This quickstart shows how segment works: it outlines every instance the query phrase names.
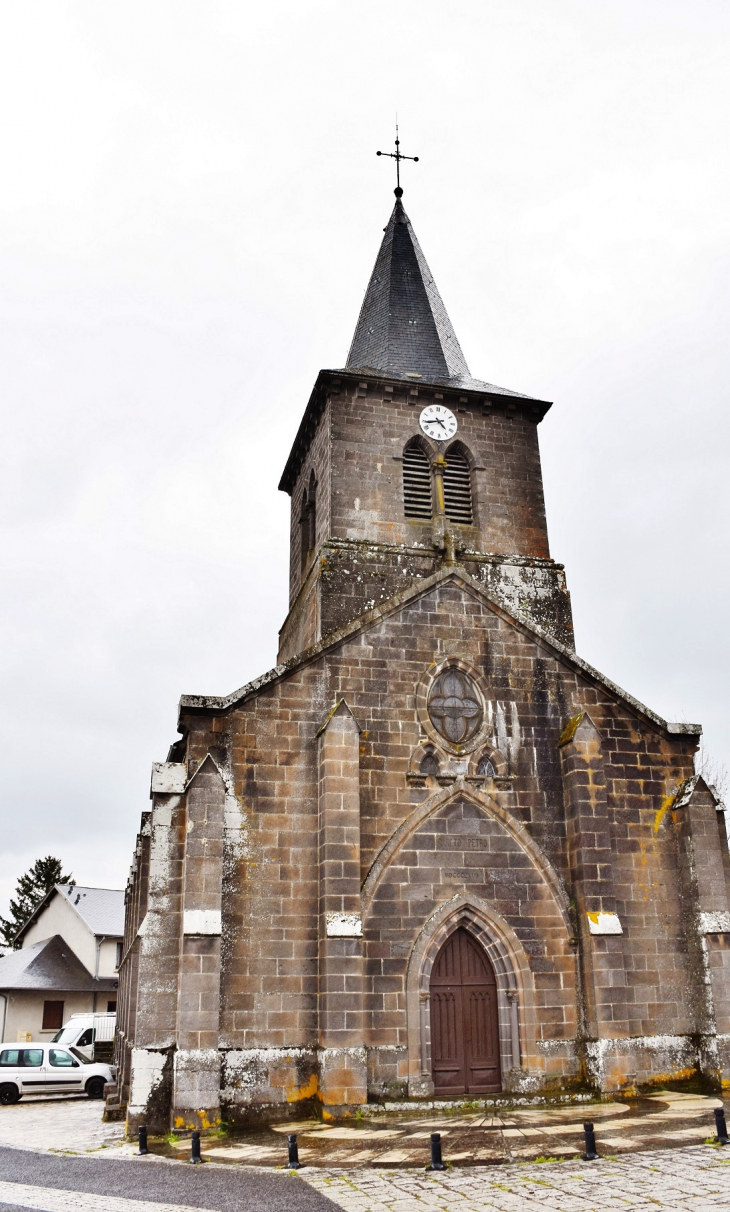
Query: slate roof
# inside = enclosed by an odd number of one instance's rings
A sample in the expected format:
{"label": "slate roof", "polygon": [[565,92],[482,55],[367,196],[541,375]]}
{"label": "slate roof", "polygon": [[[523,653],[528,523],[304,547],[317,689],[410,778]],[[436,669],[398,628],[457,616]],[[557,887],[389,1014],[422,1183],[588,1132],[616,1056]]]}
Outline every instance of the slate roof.
{"label": "slate roof", "polygon": [[121,937],[124,932],[124,890],[57,885],[56,890],[67,898],[94,934]]}
{"label": "slate roof", "polygon": [[386,229],[366,293],[345,368],[320,371],[293,444],[279,484],[279,490],[290,492],[309,447],[324,405],[322,389],[331,374],[381,378],[531,402],[532,418],[539,421],[551,406],[549,402],[472,377],[435,282],[399,197]]}
{"label": "slate roof", "polygon": [[375,367],[365,366],[348,366],[332,373],[354,373],[386,379],[390,381],[405,381],[412,384],[421,383],[436,386],[478,392],[484,394],[505,396],[528,400],[547,405],[546,411],[550,406],[550,402],[539,400],[535,397],[468,376],[462,376],[448,378],[431,374],[391,370],[385,371]]}
{"label": "slate roof", "polygon": [[416,373],[428,378],[470,379],[470,372],[436,285],[402,203],[398,197],[387,227],[367,290],[347,360],[347,368],[370,369],[399,374]]}
{"label": "slate roof", "polygon": [[90,931],[95,935],[109,938],[122,937],[124,932],[124,890],[95,888],[67,885],[55,885],[18,932],[15,939],[20,940],[32,924],[37,921],[42,912],[55,895],[63,896],[82,919]]}
{"label": "slate roof", "polygon": [[117,988],[117,980],[113,978],[94,979],[61,936],[56,935],[26,948],[10,952],[0,959],[0,988],[69,992],[111,991]]}

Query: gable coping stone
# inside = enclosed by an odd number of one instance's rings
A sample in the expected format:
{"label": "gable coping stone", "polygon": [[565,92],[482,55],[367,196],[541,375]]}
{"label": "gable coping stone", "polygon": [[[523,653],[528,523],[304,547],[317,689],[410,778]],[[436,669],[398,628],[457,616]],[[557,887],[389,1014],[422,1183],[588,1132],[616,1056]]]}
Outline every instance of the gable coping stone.
{"label": "gable coping stone", "polygon": [[238,706],[264,689],[316,660],[374,624],[397,612],[406,605],[429,593],[434,587],[449,583],[461,583],[466,590],[489,603],[496,613],[519,627],[532,639],[536,639],[573,668],[581,672],[654,726],[671,735],[700,736],[702,732],[702,725],[682,722],[668,722],[549,634],[518,610],[508,611],[504,604],[473,578],[460,566],[449,566],[439,570],[403,592],[390,598],[384,603],[365,612],[342,629],[324,637],[314,645],[284,663],[280,664],[226,696],[182,695],[179,702],[179,718],[183,711],[221,713]]}

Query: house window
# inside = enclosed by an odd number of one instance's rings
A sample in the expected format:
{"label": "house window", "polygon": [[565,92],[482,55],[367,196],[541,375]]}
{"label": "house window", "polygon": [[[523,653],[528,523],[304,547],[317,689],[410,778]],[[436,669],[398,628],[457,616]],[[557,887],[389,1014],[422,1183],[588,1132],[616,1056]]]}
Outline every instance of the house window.
{"label": "house window", "polygon": [[431,473],[428,456],[419,442],[414,441],[405,448],[403,455],[403,477],[404,513],[406,518],[419,518],[430,521],[432,515],[432,500]]}
{"label": "house window", "polygon": [[446,453],[447,466],[443,474],[444,500],[446,516],[454,523],[473,524],[471,473],[468,461],[461,450],[453,448]]}
{"label": "house window", "polygon": [[44,1001],[43,1008],[42,1031],[55,1031],[61,1029],[63,1025],[63,1017],[64,1001]]}
{"label": "house window", "polygon": [[118,941],[116,944],[116,948],[115,967],[118,969],[120,965],[122,957],[122,942]]}
{"label": "house window", "polygon": [[107,1013],[116,1013],[117,1005],[117,1001],[108,1001],[107,1006]]}

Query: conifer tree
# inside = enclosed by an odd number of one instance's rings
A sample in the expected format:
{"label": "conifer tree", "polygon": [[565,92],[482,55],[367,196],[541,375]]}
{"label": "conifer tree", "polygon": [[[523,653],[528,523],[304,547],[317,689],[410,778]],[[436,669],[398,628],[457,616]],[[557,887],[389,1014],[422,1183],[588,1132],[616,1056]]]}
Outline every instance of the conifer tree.
{"label": "conifer tree", "polygon": [[73,876],[62,874],[62,861],[50,855],[38,860],[17,881],[14,899],[10,900],[10,917],[6,919],[0,917],[0,939],[12,949],[20,946],[15,941],[16,934],[55,884],[64,884],[75,886]]}

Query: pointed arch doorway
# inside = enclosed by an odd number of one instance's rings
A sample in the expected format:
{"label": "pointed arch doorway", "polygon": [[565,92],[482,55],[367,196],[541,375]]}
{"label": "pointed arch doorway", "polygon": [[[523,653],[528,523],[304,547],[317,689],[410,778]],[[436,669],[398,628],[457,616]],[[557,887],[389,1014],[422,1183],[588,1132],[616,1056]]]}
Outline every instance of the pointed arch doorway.
{"label": "pointed arch doorway", "polygon": [[434,962],[430,981],[431,1050],[434,1093],[438,1095],[490,1094],[501,1090],[500,1049],[496,977],[488,956],[474,937],[461,926],[443,944]]}

